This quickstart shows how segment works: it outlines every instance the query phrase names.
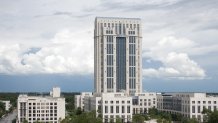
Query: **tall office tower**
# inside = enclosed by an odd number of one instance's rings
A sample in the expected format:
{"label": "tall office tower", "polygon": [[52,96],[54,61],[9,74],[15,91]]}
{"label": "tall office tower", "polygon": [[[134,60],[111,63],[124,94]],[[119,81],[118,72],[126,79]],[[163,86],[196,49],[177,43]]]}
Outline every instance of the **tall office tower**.
{"label": "tall office tower", "polygon": [[94,69],[95,88],[95,92],[99,93],[106,92],[125,92],[131,95],[135,93],[140,93],[142,89],[142,48],[141,49],[142,43],[141,24],[141,20],[138,18],[122,18],[100,17],[96,17],[95,21],[94,40],[94,59],[95,59],[94,63],[95,71]]}

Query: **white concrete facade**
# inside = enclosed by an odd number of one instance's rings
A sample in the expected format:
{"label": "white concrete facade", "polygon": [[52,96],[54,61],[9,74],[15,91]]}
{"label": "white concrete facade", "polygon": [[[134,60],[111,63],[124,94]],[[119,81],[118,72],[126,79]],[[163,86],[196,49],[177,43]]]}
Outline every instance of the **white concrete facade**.
{"label": "white concrete facade", "polygon": [[75,95],[74,100],[74,104],[76,109],[80,107],[83,111],[84,109],[84,101],[85,97],[89,97],[93,95],[92,92],[83,92],[79,95]]}
{"label": "white concrete facade", "polygon": [[157,106],[158,110],[167,112],[172,113],[178,113],[188,118],[195,118],[202,122],[203,122],[204,119],[204,115],[202,113],[203,109],[205,108],[213,111],[218,109],[218,95],[206,93],[166,93],[164,94],[158,94],[157,97]]}
{"label": "white concrete facade", "polygon": [[55,97],[60,97],[60,95],[61,91],[59,87],[54,87],[50,93],[50,96]]}
{"label": "white concrete facade", "polygon": [[[59,123],[57,122],[65,118],[65,98],[59,96],[58,98],[57,95],[61,95],[56,92],[60,92],[58,88],[54,89],[51,96],[44,96],[46,97],[38,96],[33,96],[23,95],[19,95],[17,104],[18,114],[18,123],[22,123],[25,120],[29,121],[27,122],[29,123],[33,123],[37,121],[48,123]],[[55,90],[57,89],[58,91]]]}
{"label": "white concrete facade", "polygon": [[[98,114],[100,111],[103,117],[103,122],[107,123],[111,120],[116,120],[116,117],[120,117],[124,123],[125,122],[132,121],[133,107],[133,97],[138,99],[145,98],[149,100],[151,96],[147,97],[144,97],[135,95],[135,93],[141,93],[142,89],[142,31],[141,19],[137,18],[125,18],[103,17],[96,17],[95,21],[94,38],[94,91],[94,95],[90,95],[86,96],[78,95],[75,96],[75,107],[84,107],[84,111],[90,111],[95,110]],[[151,105],[142,107],[147,108],[153,106],[153,102]],[[136,109],[141,108],[141,106],[135,106]],[[143,95],[147,96],[147,94]]]}
{"label": "white concrete facade", "polygon": [[144,114],[148,113],[149,109],[154,107],[155,109],[157,106],[157,104],[156,93],[152,92],[145,92],[143,93],[135,93],[135,96],[131,97],[133,98],[133,114]]}
{"label": "white concrete facade", "polygon": [[[75,103],[81,103],[80,99],[81,100],[83,100],[83,106],[84,111],[88,112],[91,111],[96,111],[97,117],[98,115],[98,113],[101,112],[103,119],[104,122],[109,122],[112,118],[114,121],[117,116],[119,116],[122,120],[123,118],[123,122],[131,121],[132,119],[132,115],[135,114],[144,114],[148,113],[149,109],[155,107],[156,109],[157,105],[157,97],[156,93],[152,92],[137,93],[136,92],[134,96],[129,96],[128,94],[120,92],[121,93],[94,93],[92,96],[90,92],[90,95],[84,96],[84,94],[83,92],[83,96],[79,95],[75,95],[79,97],[78,99],[76,96],[75,101]],[[118,105],[119,109],[119,111],[117,112],[115,111]],[[113,112],[110,111],[111,105],[113,108]],[[122,107],[124,107],[124,113],[122,113]],[[130,114],[129,111],[127,113],[127,109],[129,110],[130,108]],[[107,110],[106,108],[107,106]]]}
{"label": "white concrete facade", "polygon": [[98,94],[95,94],[91,97],[85,97],[84,105],[85,111],[96,111],[97,117],[99,113],[101,113],[103,120],[104,123],[107,123],[111,121],[111,119],[114,123],[116,121],[116,117],[120,117],[122,120],[122,122],[125,122],[132,121],[132,97],[127,94],[123,93],[102,93]]}
{"label": "white concrete facade", "polygon": [[98,93],[107,92],[120,92],[127,91],[124,93],[132,94],[136,93],[140,93],[142,89],[142,43],[141,24],[141,20],[138,18],[124,18],[102,17],[96,17],[95,21],[94,40],[94,79],[95,83],[94,87],[95,89],[94,91]]}
{"label": "white concrete facade", "polygon": [[5,110],[8,111],[9,110],[11,106],[10,101],[2,100],[0,100],[0,102],[4,103],[5,107]]}

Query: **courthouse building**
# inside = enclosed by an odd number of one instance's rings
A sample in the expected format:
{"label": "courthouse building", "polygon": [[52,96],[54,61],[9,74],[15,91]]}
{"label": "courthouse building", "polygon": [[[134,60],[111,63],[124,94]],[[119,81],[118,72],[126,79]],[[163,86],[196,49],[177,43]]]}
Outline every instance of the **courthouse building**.
{"label": "courthouse building", "polygon": [[18,116],[18,123],[22,123],[24,121],[28,121],[28,123],[34,123],[37,121],[47,123],[60,123],[57,121],[59,121],[65,118],[65,98],[61,97],[60,92],[60,88],[56,87],[50,92],[50,96],[33,96],[23,95],[19,95],[17,104]]}

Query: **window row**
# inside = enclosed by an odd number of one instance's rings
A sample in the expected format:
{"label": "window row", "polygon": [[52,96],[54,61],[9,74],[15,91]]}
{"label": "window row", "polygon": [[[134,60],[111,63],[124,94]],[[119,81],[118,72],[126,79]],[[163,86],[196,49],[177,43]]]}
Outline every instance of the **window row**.
{"label": "window row", "polygon": [[57,102],[53,103],[29,103],[29,105],[50,105],[48,104],[53,105],[57,105]]}
{"label": "window row", "polygon": [[136,89],[136,79],[134,78],[130,78],[129,81],[129,88],[132,89]]}
{"label": "window row", "polygon": [[[130,106],[126,106],[126,109],[125,106],[105,106],[105,113],[125,113],[125,111],[128,113],[130,113],[130,109],[131,111]],[[108,109],[109,108],[111,109]],[[114,112],[114,110],[115,110],[115,111]]]}
{"label": "window row", "polygon": [[[120,24],[122,23],[100,23],[101,27],[104,27],[102,26],[107,27],[116,27]],[[136,28],[137,25],[137,28],[139,28],[139,24],[122,24],[123,27],[130,28]]]}
{"label": "window row", "polygon": [[[192,104],[198,103],[196,104],[202,104],[200,103],[206,104],[206,102],[209,104],[211,104],[212,102],[213,101],[196,101],[192,101]],[[214,100],[213,103],[213,104],[217,104],[216,100],[215,102]]]}
{"label": "window row", "polygon": [[35,108],[40,109],[57,109],[57,106],[49,106],[51,107],[47,106],[46,107],[44,106],[39,107],[41,106],[34,107],[36,106],[31,107],[30,105],[29,109],[31,110],[32,109],[37,109]]}
{"label": "window row", "polygon": [[113,34],[113,31],[111,30],[106,30],[106,34]]}
{"label": "window row", "polygon": [[107,64],[108,66],[112,66],[113,64],[113,55],[107,55]]}
{"label": "window row", "polygon": [[113,78],[107,78],[107,88],[109,89],[113,89]]}
{"label": "window row", "polygon": [[[31,110],[33,111],[29,110],[29,113],[37,113],[35,112],[39,113],[57,113],[57,110]],[[49,112],[49,111],[50,111],[51,112]]]}
{"label": "window row", "polygon": [[212,108],[212,106],[207,106],[209,107],[203,106],[204,107],[200,106],[192,106],[192,113],[196,113],[196,109],[197,109],[197,113],[203,113],[201,112],[205,109],[211,110],[217,110],[217,106],[213,106],[213,109]]}
{"label": "window row", "polygon": [[49,121],[47,120],[57,120],[57,118],[40,118],[42,119],[38,118],[29,118],[29,122],[31,120],[35,121],[36,120],[40,121],[43,120],[43,121],[45,120]]}
{"label": "window row", "polygon": [[[113,103],[119,104],[120,103],[124,104],[126,102],[128,104],[130,104],[130,101],[110,101],[109,100],[110,104],[115,104]],[[105,101],[105,104],[108,104],[108,101]]]}
{"label": "window row", "polygon": [[57,114],[29,114],[29,117],[37,117],[35,116],[40,117],[41,116],[42,117],[47,116],[54,117],[52,116],[57,116]]}
{"label": "window row", "polygon": [[135,31],[129,31],[129,35],[135,35]]}
{"label": "window row", "polygon": [[129,67],[129,77],[135,77],[136,76],[136,72],[135,67]]}

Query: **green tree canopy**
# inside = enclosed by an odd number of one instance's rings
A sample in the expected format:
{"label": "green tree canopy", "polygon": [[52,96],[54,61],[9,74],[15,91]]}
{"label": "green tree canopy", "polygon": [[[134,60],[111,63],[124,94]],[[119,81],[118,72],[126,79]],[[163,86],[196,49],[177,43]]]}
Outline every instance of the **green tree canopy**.
{"label": "green tree canopy", "polygon": [[133,115],[133,123],[144,123],[145,118],[144,117],[144,116],[140,114],[137,114]]}

